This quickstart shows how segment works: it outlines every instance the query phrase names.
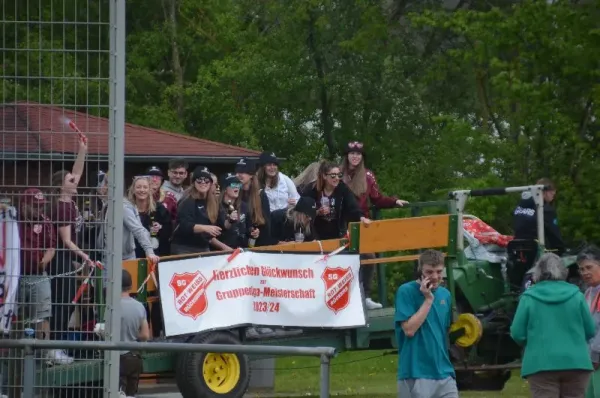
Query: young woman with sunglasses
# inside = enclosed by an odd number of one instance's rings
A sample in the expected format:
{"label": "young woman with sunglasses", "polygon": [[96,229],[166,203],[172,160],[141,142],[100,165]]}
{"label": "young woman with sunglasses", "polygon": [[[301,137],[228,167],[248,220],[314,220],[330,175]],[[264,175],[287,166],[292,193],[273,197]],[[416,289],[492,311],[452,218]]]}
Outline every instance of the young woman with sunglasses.
{"label": "young woman with sunglasses", "polygon": [[[365,167],[365,159],[364,144],[356,141],[347,144],[341,170],[344,174],[343,180],[355,196],[362,213],[364,217],[369,217],[369,203],[373,205],[377,208],[386,208],[401,207],[409,202],[393,197],[381,195],[374,173]],[[374,301],[370,298],[375,268],[373,265],[365,265],[360,267],[360,279],[362,282],[366,299],[365,301],[368,309],[373,309],[382,308],[381,304]],[[375,258],[375,254],[363,254],[361,258],[366,259]]]}
{"label": "young woman with sunglasses", "polygon": [[225,227],[225,221],[223,215],[219,210],[218,198],[211,191],[213,183],[210,171],[206,167],[198,166],[193,172],[193,183],[179,202],[177,214],[177,221],[172,241],[171,250],[173,254],[189,254],[209,251],[211,243],[222,247],[224,250],[228,248],[216,239]]}
{"label": "young woman with sunglasses", "polygon": [[314,225],[316,237],[321,240],[342,238],[345,234],[347,229],[347,223],[360,221],[367,224],[371,221],[363,215],[358,205],[354,196],[350,190],[342,181],[343,174],[341,172],[338,164],[328,161],[323,161],[320,165],[316,183],[303,192],[302,196],[308,196],[315,200],[317,209]]}
{"label": "young woman with sunglasses", "polygon": [[252,223],[247,204],[241,200],[241,194],[242,184],[235,174],[229,173],[221,178],[221,189],[220,199],[221,211],[224,215],[226,220],[231,224],[230,228],[224,231],[221,239],[223,243],[232,248],[247,247]]}
{"label": "young woman with sunglasses", "polygon": [[[276,243],[271,236],[271,231],[270,208],[268,198],[265,192],[261,188],[258,180],[255,175],[256,170],[255,163],[246,158],[242,158],[237,163],[235,169],[236,176],[242,184],[241,199],[248,205],[252,226],[250,231],[249,246],[263,246],[270,245]],[[255,241],[253,245],[251,241]]]}

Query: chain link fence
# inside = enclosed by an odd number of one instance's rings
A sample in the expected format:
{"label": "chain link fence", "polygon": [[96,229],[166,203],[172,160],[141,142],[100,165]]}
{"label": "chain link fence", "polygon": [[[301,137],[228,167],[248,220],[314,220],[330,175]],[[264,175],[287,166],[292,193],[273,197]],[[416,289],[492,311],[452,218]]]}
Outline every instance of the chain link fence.
{"label": "chain link fence", "polygon": [[[93,341],[100,339],[94,332],[95,323],[106,321],[106,340],[118,342],[120,326],[119,302],[120,294],[120,265],[113,276],[113,266],[121,263],[122,224],[113,220],[121,220],[123,190],[125,45],[125,0],[5,0],[1,5],[0,64],[0,159],[0,334],[3,339],[34,338],[38,340]],[[24,382],[23,350],[14,348],[2,350],[0,364],[0,397],[31,398],[24,391],[33,391],[35,397],[73,397],[118,396],[118,352],[96,350],[83,348],[57,349],[47,347],[36,351],[34,387]]]}

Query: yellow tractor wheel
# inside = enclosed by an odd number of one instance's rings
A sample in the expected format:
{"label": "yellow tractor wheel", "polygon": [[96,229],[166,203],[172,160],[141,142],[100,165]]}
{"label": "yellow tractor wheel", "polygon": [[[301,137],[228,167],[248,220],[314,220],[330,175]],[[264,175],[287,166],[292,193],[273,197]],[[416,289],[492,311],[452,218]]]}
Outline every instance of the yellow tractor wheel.
{"label": "yellow tractor wheel", "polygon": [[457,320],[451,325],[450,332],[454,332],[460,329],[464,329],[464,334],[456,339],[455,344],[460,347],[466,348],[478,343],[482,336],[483,330],[481,322],[474,314],[468,313],[464,313],[459,315]]}

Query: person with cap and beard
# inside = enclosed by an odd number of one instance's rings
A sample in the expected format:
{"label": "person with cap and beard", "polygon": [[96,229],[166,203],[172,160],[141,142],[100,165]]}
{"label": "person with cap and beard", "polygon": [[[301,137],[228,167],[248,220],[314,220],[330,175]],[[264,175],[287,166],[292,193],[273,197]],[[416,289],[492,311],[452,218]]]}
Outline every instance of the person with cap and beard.
{"label": "person with cap and beard", "polygon": [[286,216],[282,223],[278,224],[273,223],[273,236],[278,238],[280,243],[285,243],[294,242],[298,243],[314,240],[314,235],[313,220],[315,219],[317,206],[313,198],[303,196],[299,198],[294,207],[290,207],[286,212]]}
{"label": "person with cap and beard", "polygon": [[212,186],[213,182],[210,171],[205,166],[197,166],[193,172],[193,182],[182,198],[178,205],[176,226],[173,236],[171,250],[173,254],[189,254],[209,251],[211,244],[223,250],[231,249],[217,239],[225,228],[230,225],[219,208],[218,198],[212,192]]}
{"label": "person with cap and beard", "polygon": [[268,198],[264,190],[260,188],[260,184],[255,175],[256,169],[254,162],[246,158],[242,158],[236,163],[235,170],[236,176],[242,184],[241,198],[248,205],[252,226],[250,234],[249,247],[253,246],[251,240],[255,240],[255,246],[265,246],[274,244],[278,241],[271,236],[271,228],[270,207]]}
{"label": "person with cap and beard", "polygon": [[221,178],[221,190],[219,202],[220,202],[221,210],[231,225],[231,228],[227,229],[223,232],[222,239],[223,243],[232,248],[247,247],[252,224],[247,203],[243,202],[241,198],[241,192],[242,184],[238,178],[233,173],[228,173]]}

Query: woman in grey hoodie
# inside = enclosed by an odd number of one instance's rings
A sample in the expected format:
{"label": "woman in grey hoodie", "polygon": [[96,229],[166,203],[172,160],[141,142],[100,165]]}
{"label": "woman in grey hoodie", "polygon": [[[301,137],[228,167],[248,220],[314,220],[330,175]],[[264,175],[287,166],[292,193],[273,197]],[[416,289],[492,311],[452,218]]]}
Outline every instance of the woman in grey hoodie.
{"label": "woman in grey hoodie", "polygon": [[[156,264],[159,259],[154,253],[151,240],[150,233],[142,224],[138,210],[135,204],[124,198],[123,221],[123,235],[122,260],[128,260],[135,259],[135,240],[137,240],[143,249],[148,259]],[[133,191],[137,200],[150,200],[151,191],[149,178],[144,177],[135,177],[129,191]]]}
{"label": "woman in grey hoodie", "polygon": [[[135,240],[137,240],[144,250],[148,259],[153,262],[157,263],[159,259],[153,251],[150,233],[142,224],[136,205],[124,197],[123,208],[123,234],[122,261],[136,259],[135,248]],[[131,189],[135,189],[137,187],[143,197],[145,191],[146,195],[150,195],[149,178],[143,177],[135,177]],[[104,223],[101,224],[101,230],[98,236],[97,248],[105,249],[106,237],[106,233],[105,226],[107,222],[107,212],[104,215]]]}
{"label": "woman in grey hoodie", "polygon": [[588,287],[585,292],[585,297],[596,325],[596,336],[589,341],[589,346],[591,358],[594,369],[586,394],[586,398],[591,398],[600,396],[600,357],[600,249],[594,246],[589,246],[580,252],[577,257],[577,262],[580,274],[584,282]]}

